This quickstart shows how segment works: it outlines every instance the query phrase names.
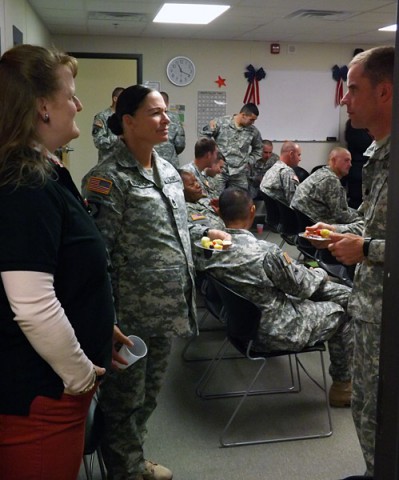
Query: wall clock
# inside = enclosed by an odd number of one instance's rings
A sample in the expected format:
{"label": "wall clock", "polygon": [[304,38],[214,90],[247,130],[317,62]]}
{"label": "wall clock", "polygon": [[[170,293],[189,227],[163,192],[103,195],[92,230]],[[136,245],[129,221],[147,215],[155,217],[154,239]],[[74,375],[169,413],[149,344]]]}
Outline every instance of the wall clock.
{"label": "wall clock", "polygon": [[177,86],[185,86],[190,84],[193,80],[195,76],[195,66],[192,60],[186,57],[182,56],[178,56],[171,59],[168,64],[166,68],[166,73],[168,78],[170,82]]}

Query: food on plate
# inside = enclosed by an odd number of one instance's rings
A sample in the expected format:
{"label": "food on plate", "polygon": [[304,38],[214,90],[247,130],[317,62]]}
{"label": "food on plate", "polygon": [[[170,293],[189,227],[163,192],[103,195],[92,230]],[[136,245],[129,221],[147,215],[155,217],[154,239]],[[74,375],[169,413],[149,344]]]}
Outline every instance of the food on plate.
{"label": "food on plate", "polygon": [[330,237],[331,231],[328,229],[318,229],[314,231],[310,231],[306,230],[305,232],[305,236],[314,237],[321,237],[325,239],[327,239]]}
{"label": "food on plate", "polygon": [[214,250],[221,250],[229,248],[232,244],[232,242],[228,240],[216,239],[212,240],[208,237],[205,236],[201,238],[201,242],[200,243],[202,247],[207,249]]}

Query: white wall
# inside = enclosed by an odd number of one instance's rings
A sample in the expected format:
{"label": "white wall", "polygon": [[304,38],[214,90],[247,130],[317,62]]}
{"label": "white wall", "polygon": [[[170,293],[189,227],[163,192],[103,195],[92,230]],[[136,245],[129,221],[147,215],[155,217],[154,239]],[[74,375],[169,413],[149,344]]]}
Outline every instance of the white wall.
{"label": "white wall", "polygon": [[0,15],[1,43],[2,53],[13,46],[13,24],[23,33],[23,42],[39,45],[47,46],[51,46],[51,36],[46,28],[39,19],[26,0],[0,0]]}
{"label": "white wall", "polygon": [[[267,74],[267,70],[300,70],[329,71],[336,64],[340,66],[348,64],[355,48],[368,46],[355,45],[295,44],[295,54],[288,53],[288,45],[282,43],[280,55],[269,54],[269,43],[259,42],[202,41],[128,38],[71,36],[54,36],[54,42],[57,47],[70,51],[77,51],[111,53],[143,53],[143,80],[161,81],[161,88],[169,93],[171,103],[186,104],[186,119],[185,126],[187,137],[187,149],[180,157],[181,164],[193,160],[193,147],[197,137],[196,130],[196,112],[197,92],[204,90],[227,91],[227,114],[236,113],[242,105],[247,83],[243,75],[247,65],[252,63],[256,68],[263,67]],[[184,55],[190,57],[196,65],[196,77],[188,87],[176,87],[167,80],[165,69],[169,60],[176,55]],[[313,143],[302,143],[303,157],[302,166],[310,170],[313,166],[324,162],[330,149],[337,144],[319,142]],[[226,86],[219,89],[215,81],[218,75],[226,79]],[[340,115],[341,132],[346,120],[346,112],[343,108]],[[279,151],[280,145],[276,143],[274,151]],[[313,94],[309,86],[309,95]]]}

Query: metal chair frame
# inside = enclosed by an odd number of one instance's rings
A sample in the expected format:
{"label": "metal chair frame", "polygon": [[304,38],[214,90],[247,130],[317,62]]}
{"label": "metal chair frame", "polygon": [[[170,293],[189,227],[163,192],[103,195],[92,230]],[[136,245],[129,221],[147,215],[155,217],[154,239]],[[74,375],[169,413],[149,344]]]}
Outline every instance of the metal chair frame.
{"label": "metal chair frame", "polygon": [[96,454],[100,470],[101,479],[106,480],[107,476],[102,454],[100,444],[102,429],[102,417],[98,405],[98,394],[96,393],[93,398],[90,406],[86,421],[85,441],[83,457],[83,462],[87,480],[93,480],[93,473],[95,456]]}
{"label": "metal chair frame", "polygon": [[[261,316],[261,310],[257,305],[235,292],[226,285],[209,275],[209,281],[213,283],[223,302],[222,316],[227,320],[227,336],[221,348],[202,376],[197,386],[196,392],[201,398],[208,399],[236,397],[240,397],[239,401],[220,435],[219,442],[222,447],[240,446],[328,437],[332,435],[332,423],[329,403],[326,374],[323,353],[326,349],[324,343],[320,343],[297,352],[287,351],[262,352],[254,351],[252,347],[257,333]],[[326,409],[326,426],[321,432],[298,435],[290,435],[282,437],[264,438],[253,440],[230,441],[226,440],[227,435],[243,404],[249,396],[289,393],[299,393],[302,388],[300,374],[300,370],[304,372],[313,383],[322,390]],[[228,345],[232,345],[251,362],[259,362],[259,367],[254,376],[249,382],[245,390],[241,390],[218,393],[205,393],[206,386],[214,375]],[[290,369],[291,385],[282,389],[252,389],[266,365],[269,358],[288,356]],[[320,358],[320,363],[323,380],[321,384],[312,377],[298,357],[301,353],[319,352]],[[295,370],[292,364],[292,357],[295,361]]]}

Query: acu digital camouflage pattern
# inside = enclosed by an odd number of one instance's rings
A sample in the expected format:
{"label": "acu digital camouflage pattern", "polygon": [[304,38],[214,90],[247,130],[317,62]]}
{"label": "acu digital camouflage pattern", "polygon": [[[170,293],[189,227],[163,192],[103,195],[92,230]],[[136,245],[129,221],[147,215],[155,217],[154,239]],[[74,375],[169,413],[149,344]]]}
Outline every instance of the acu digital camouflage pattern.
{"label": "acu digital camouflage pattern", "polygon": [[[363,168],[363,202],[359,208],[364,217],[363,237],[374,238],[370,245],[368,257],[356,266],[353,290],[349,303],[349,311],[355,322],[355,342],[352,411],[359,439],[366,462],[368,475],[373,475],[376,425],[376,401],[378,386],[380,343],[380,332],[382,309],[385,245],[387,216],[388,182],[390,147],[390,137],[384,141],[374,142],[364,154],[370,158]],[[359,224],[339,225],[338,231],[359,234]]]}
{"label": "acu digital camouflage pattern", "polygon": [[191,224],[199,224],[207,226],[212,229],[225,230],[225,225],[223,221],[210,204],[210,199],[206,197],[200,199],[194,203],[190,202],[186,202],[188,223]]}
{"label": "acu digital camouflage pattern", "polygon": [[[136,477],[143,469],[143,445],[147,420],[156,406],[156,400],[166,370],[170,349],[171,337],[175,335],[188,336],[197,332],[194,296],[194,273],[183,188],[180,176],[174,167],[153,153],[153,167],[150,171],[143,168],[125,147],[121,152],[108,158],[91,170],[83,180],[83,195],[87,198],[97,225],[104,237],[111,259],[111,274],[117,319],[122,331],[127,335],[134,334],[144,339],[148,347],[148,355],[128,369],[110,374],[102,385],[100,393],[100,405],[105,414],[104,457],[110,480],[125,480]],[[197,237],[205,227],[197,227]]]}
{"label": "acu digital camouflage pattern", "polygon": [[207,175],[202,172],[202,174],[205,179],[205,184],[207,185],[206,189],[207,193],[210,198],[219,198],[219,197],[223,190],[224,186],[224,185],[221,180],[221,174],[217,174],[213,177]]}
{"label": "acu digital camouflage pattern", "polygon": [[[87,198],[97,224],[105,239],[110,256],[112,267],[111,273],[117,318],[122,330],[142,336],[183,335],[190,335],[196,331],[196,315],[194,297],[194,270],[191,253],[191,244],[188,230],[186,209],[180,176],[176,170],[167,162],[158,157],[154,151],[152,173],[142,167],[125,147],[118,155],[113,155],[92,169],[83,180],[83,196]],[[108,194],[88,190],[87,185],[91,177],[100,178],[111,186]]]}
{"label": "acu digital camouflage pattern", "polygon": [[173,112],[167,111],[167,115],[170,119],[168,135],[168,141],[160,144],[156,145],[155,149],[160,157],[172,164],[175,168],[179,168],[179,162],[178,155],[184,151],[186,143],[185,136],[185,132],[183,127],[177,114]]}
{"label": "acu digital camouflage pattern", "polygon": [[357,210],[353,209],[348,206],[346,192],[337,175],[327,166],[317,170],[297,186],[291,204],[292,207],[300,211],[312,219],[315,223],[320,221],[325,223],[332,224],[341,223],[346,224],[362,219]]}
{"label": "acu digital camouflage pattern", "polygon": [[202,130],[201,134],[208,137],[214,138],[220,151],[225,156],[225,163],[222,178],[225,184],[231,177],[235,177],[235,185],[247,188],[246,168],[248,164],[252,164],[262,157],[263,147],[261,136],[259,131],[253,124],[245,127],[236,127],[234,120],[234,116],[223,116],[214,120],[215,124],[214,128],[207,126]]}
{"label": "acu digital camouflage pattern", "polygon": [[[171,346],[171,338],[163,337],[143,337],[148,349],[148,354],[129,368],[117,372],[107,373],[107,379],[101,386],[100,404],[106,421],[102,443],[102,451],[107,470],[108,480],[120,480],[135,479],[144,469],[144,456],[143,447],[147,432],[147,421],[157,405],[157,397],[161,388],[167,367]],[[134,406],[134,415],[131,414]]]}
{"label": "acu digital camouflage pattern", "polygon": [[107,122],[108,118],[114,113],[110,107],[105,110],[95,115],[93,122],[92,129],[92,133],[93,141],[95,146],[98,150],[98,163],[100,163],[118,149],[122,147],[122,143],[118,136],[112,133],[112,132],[108,127]]}
{"label": "acu digital camouflage pattern", "polygon": [[221,252],[216,252],[208,259],[198,251],[195,260],[198,269],[207,271],[230,286],[236,291],[260,306],[262,313],[257,342],[259,348],[269,350],[298,350],[322,340],[328,340],[331,363],[330,374],[334,380],[347,381],[351,379],[350,366],[352,347],[352,328],[345,311],[351,288],[327,281],[327,273],[320,269],[309,270],[302,265],[295,264],[281,249],[274,244],[256,239],[253,234],[246,230],[226,229],[232,236],[232,249]]}
{"label": "acu digital camouflage pattern", "polygon": [[260,185],[260,190],[269,196],[282,202],[290,206],[290,204],[296,189],[299,184],[299,181],[293,169],[280,160],[278,160],[265,174]]}
{"label": "acu digital camouflage pattern", "polygon": [[266,172],[279,160],[279,156],[273,152],[268,160],[259,159],[253,164],[249,164],[247,169],[248,187],[250,195],[254,200],[259,194],[260,188],[260,184]]}

